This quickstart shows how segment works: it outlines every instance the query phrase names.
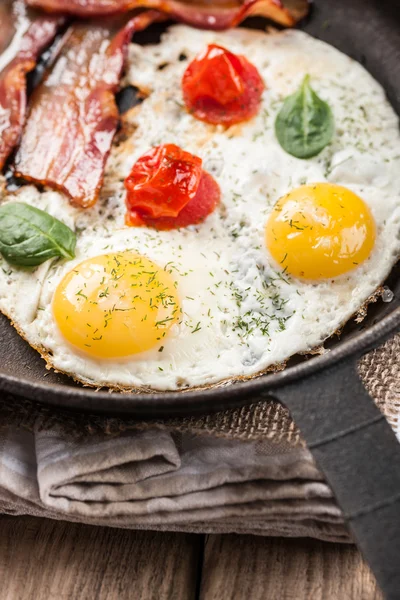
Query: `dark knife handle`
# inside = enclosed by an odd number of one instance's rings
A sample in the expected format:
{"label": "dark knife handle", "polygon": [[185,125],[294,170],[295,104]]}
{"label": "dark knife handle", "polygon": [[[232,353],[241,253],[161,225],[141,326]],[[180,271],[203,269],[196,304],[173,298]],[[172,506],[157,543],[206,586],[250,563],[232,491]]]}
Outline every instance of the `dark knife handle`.
{"label": "dark knife handle", "polygon": [[277,390],[275,397],[288,407],[318,465],[329,483],[359,548],[370,566],[387,600],[400,600],[400,445],[391,428],[365,389],[357,373],[357,359],[347,359],[331,368],[312,375],[301,381]]}

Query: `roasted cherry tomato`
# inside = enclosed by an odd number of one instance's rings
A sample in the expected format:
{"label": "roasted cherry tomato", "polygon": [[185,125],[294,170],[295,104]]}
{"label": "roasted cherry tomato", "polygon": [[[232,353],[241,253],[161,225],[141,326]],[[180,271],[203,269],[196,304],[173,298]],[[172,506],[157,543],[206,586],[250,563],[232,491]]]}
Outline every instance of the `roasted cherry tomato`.
{"label": "roasted cherry tomato", "polygon": [[257,114],[261,101],[261,96],[265,86],[255,66],[250,63],[245,57],[236,55],[222,47],[211,43],[203,54],[199,54],[190,64],[184,74],[182,81],[183,96],[187,109],[197,118],[212,124],[222,124],[227,126],[250,119]]}
{"label": "roasted cherry tomato", "polygon": [[202,221],[215,209],[220,199],[220,190],[218,185],[211,175],[203,171],[201,159],[185,151],[173,144],[165,144],[151,149],[136,162],[130,174],[125,181],[125,186],[127,190],[127,209],[126,224],[133,226],[147,226],[165,230],[196,224]]}

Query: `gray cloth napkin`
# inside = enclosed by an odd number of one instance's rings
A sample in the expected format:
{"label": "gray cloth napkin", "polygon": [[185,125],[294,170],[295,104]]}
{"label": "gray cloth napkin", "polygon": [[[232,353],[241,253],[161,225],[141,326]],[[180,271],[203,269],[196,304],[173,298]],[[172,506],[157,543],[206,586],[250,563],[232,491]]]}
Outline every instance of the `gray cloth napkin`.
{"label": "gray cloth napkin", "polygon": [[[139,424],[133,429],[110,435],[110,421],[105,422],[103,431],[77,437],[71,434],[71,427],[62,427],[50,417],[39,419],[27,431],[21,427],[29,425],[22,412],[18,426],[10,423],[3,409],[11,403],[5,397],[0,416],[0,511],[10,514],[29,514],[79,522],[128,528],[217,533],[233,532],[266,535],[309,536],[332,541],[351,541],[329,486],[324,481],[286,411],[273,401],[216,416],[188,419],[172,424]],[[366,386],[400,439],[399,415],[400,411],[400,334],[361,360],[360,373]]]}
{"label": "gray cloth napkin", "polygon": [[308,451],[300,447],[294,448],[285,442],[240,442],[189,434],[174,434],[158,430],[127,432],[117,438],[96,437],[77,442],[59,433],[48,431],[18,431],[12,428],[2,430],[0,441],[0,510],[9,514],[29,514],[110,526],[201,532],[237,532],[271,535],[311,536],[327,540],[348,541],[347,533],[331,492],[316,468]]}

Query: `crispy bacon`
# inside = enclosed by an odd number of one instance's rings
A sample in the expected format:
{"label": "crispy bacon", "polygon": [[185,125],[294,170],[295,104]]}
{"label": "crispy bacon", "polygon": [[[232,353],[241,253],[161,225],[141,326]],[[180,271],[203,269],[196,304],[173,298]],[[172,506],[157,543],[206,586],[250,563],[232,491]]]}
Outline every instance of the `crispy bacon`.
{"label": "crispy bacon", "polygon": [[0,170],[2,169],[8,157],[18,143],[25,119],[27,99],[26,88],[26,76],[35,66],[38,57],[45,47],[49,45],[56,33],[58,27],[64,20],[60,17],[27,15],[23,3],[18,0],[14,2],[8,1],[0,8],[0,46],[4,53],[0,58]]}
{"label": "crispy bacon", "polygon": [[101,16],[130,10],[139,7],[156,9],[164,12],[174,19],[199,28],[221,30],[230,28],[238,24],[250,15],[256,15],[263,16],[286,26],[292,26],[308,13],[308,0],[241,0],[195,0],[195,2],[174,0],[26,0],[27,4],[34,7],[39,7],[50,12],[59,12],[81,17],[94,16]]}
{"label": "crispy bacon", "polygon": [[166,18],[159,13],[148,11],[133,18],[120,30],[120,17],[112,22],[103,23],[77,24],[69,28],[61,44],[61,49],[47,78],[34,92],[20,146],[15,161],[15,173],[27,180],[47,185],[60,190],[69,196],[74,204],[84,207],[92,206],[97,200],[102,183],[105,164],[118,123],[118,111],[114,97],[123,67],[127,46],[134,32],[144,29],[153,21]]}

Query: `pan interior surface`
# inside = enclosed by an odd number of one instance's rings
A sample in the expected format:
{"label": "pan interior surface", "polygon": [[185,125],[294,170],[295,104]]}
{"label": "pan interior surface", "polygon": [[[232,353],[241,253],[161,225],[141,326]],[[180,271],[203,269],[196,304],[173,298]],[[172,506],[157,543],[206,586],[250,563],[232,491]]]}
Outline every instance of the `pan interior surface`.
{"label": "pan interior surface", "polygon": [[[313,369],[313,365],[320,363],[320,358],[295,357],[289,361],[287,369],[282,373],[265,375],[251,381],[236,383],[232,386],[217,386],[211,389],[191,392],[144,394],[131,394],[103,391],[97,392],[75,383],[67,376],[46,370],[44,360],[18,334],[10,324],[7,318],[0,316],[0,333],[2,341],[0,348],[0,389],[22,395],[51,404],[75,409],[146,416],[152,415],[179,414],[213,410],[246,403],[263,389],[267,390],[293,377],[298,377]],[[310,34],[329,43],[358,61],[382,84],[395,111],[400,115],[400,1],[383,0],[378,3],[371,0],[338,0],[334,3],[320,0],[313,5],[311,14],[301,28]],[[394,299],[389,304],[380,300],[369,308],[367,318],[360,324],[348,323],[339,338],[332,338],[326,345],[332,351],[324,356],[324,361],[333,360],[347,341],[353,350],[369,347],[372,339],[365,341],[373,326],[378,338],[380,330],[385,331],[400,324],[400,267],[396,266],[386,283],[394,293]],[[156,43],[164,26],[158,25],[140,34],[136,40],[140,43]],[[251,19],[244,26],[265,29],[265,21]]]}

